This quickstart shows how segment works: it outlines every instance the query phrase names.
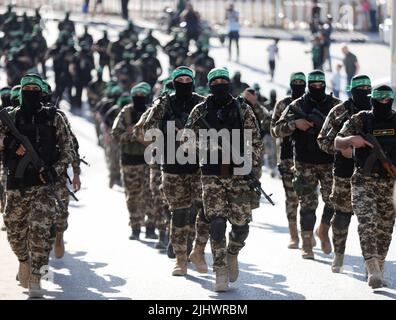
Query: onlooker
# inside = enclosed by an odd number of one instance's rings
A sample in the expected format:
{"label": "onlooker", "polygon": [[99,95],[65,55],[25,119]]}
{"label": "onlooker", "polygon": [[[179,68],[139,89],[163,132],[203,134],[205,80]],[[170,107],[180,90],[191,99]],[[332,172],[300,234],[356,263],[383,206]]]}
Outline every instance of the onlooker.
{"label": "onlooker", "polygon": [[274,77],[275,70],[276,64],[276,58],[280,59],[279,58],[279,50],[278,45],[279,39],[274,39],[274,42],[270,45],[269,45],[267,49],[268,53],[269,65],[271,77],[271,81],[273,81]]}
{"label": "onlooker", "polygon": [[336,98],[338,98],[340,97],[341,85],[341,76],[342,64],[337,64],[336,71],[332,76],[331,81],[333,93]]}
{"label": "onlooker", "polygon": [[122,10],[122,15],[123,19],[128,20],[129,20],[128,6],[129,0],[121,0]]}
{"label": "onlooker", "polygon": [[370,29],[369,28],[369,20],[370,4],[368,0],[361,0],[361,8],[363,24],[363,28],[366,30]]}
{"label": "onlooker", "polygon": [[372,32],[376,32],[378,31],[377,18],[377,10],[378,6],[377,4],[377,0],[370,0],[370,18],[371,30]]}
{"label": "onlooker", "polygon": [[313,68],[315,70],[322,70],[323,68],[323,47],[320,36],[315,36],[313,41],[312,44],[312,49],[305,52],[307,53],[311,52],[312,56],[312,60]]}
{"label": "onlooker", "polygon": [[321,9],[318,4],[318,0],[313,0],[312,3],[311,15],[311,19],[310,26],[312,34],[316,34],[319,30],[320,23]]}
{"label": "onlooker", "polygon": [[231,3],[226,13],[226,19],[228,22],[228,26],[229,48],[229,60],[231,60],[232,52],[232,43],[235,41],[236,46],[237,50],[237,62],[239,59],[239,35],[240,29],[239,16],[240,16],[239,12],[234,9],[234,5],[232,4]]}
{"label": "onlooker", "polygon": [[350,52],[348,47],[346,44],[342,45],[342,51],[345,57],[344,58],[343,62],[347,76],[347,84],[348,86],[351,82],[352,78],[359,72],[359,68],[360,68],[356,55]]}
{"label": "onlooker", "polygon": [[186,22],[186,29],[187,39],[188,45],[192,39],[196,41],[198,40],[200,33],[200,16],[198,12],[194,10],[193,5],[189,3],[188,3],[185,10],[183,11],[181,15],[181,19]]}
{"label": "onlooker", "polygon": [[331,36],[333,31],[333,27],[332,24],[333,18],[331,15],[327,15],[327,20],[325,24],[323,25],[321,34],[322,34],[323,41],[322,45],[323,51],[323,65],[327,60],[328,62],[328,69],[331,73],[332,71],[332,67],[330,51],[331,41]]}

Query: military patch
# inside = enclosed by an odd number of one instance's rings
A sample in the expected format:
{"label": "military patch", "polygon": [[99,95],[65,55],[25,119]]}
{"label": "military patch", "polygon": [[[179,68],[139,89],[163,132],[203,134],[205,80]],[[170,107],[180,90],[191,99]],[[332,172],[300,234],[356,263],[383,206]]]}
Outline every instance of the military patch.
{"label": "military patch", "polygon": [[395,134],[395,129],[378,129],[373,131],[373,135],[377,137],[378,136],[394,136]]}

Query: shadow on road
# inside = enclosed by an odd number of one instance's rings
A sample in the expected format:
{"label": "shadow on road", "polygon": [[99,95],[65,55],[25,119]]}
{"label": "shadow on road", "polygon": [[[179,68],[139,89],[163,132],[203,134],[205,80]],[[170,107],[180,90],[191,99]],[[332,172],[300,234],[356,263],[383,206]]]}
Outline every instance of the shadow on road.
{"label": "shadow on road", "polygon": [[288,227],[270,224],[261,222],[254,221],[249,224],[249,225],[251,228],[255,228],[262,229],[274,232],[275,233],[289,233],[289,231]]}
{"label": "shadow on road", "polygon": [[[286,284],[287,278],[283,275],[266,272],[260,269],[258,266],[244,263],[239,263],[240,272],[238,280],[234,283],[230,283],[230,291],[223,293],[218,293],[214,292],[208,296],[210,298],[220,300],[245,300],[249,299],[260,300],[301,300],[306,299],[304,295],[288,290],[288,286]],[[215,279],[214,273],[210,269],[209,274],[196,277],[189,275],[186,278],[191,281],[200,284],[204,289],[213,291]]]}
{"label": "shadow on road", "polygon": [[[116,276],[107,274],[103,276],[98,274],[95,270],[105,267],[107,263],[91,262],[86,262],[83,259],[87,252],[76,252],[74,253],[66,253],[62,260],[51,259],[51,270],[54,274],[54,284],[60,286],[60,291],[51,290],[45,292],[45,296],[49,299],[72,300],[78,299],[85,300],[99,300],[108,299],[105,294],[112,294],[121,292],[115,288],[126,285],[126,280]],[[130,299],[129,297],[110,297],[113,299],[123,300]]]}

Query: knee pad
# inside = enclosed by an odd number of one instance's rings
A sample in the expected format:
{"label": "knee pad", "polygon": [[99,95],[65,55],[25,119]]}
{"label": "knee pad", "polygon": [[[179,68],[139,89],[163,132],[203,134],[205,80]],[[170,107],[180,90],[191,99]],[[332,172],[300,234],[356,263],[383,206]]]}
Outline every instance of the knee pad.
{"label": "knee pad", "polygon": [[351,213],[347,213],[339,211],[336,211],[336,212],[333,223],[333,227],[338,230],[344,230],[348,229],[351,219]]}
{"label": "knee pad", "polygon": [[175,227],[177,227],[181,228],[186,226],[187,225],[190,213],[190,208],[184,208],[182,209],[176,209],[172,211],[172,222]]}
{"label": "knee pad", "polygon": [[334,208],[331,206],[325,205],[324,210],[323,208],[323,213],[322,217],[321,222],[327,225],[329,225],[331,224],[331,220],[334,214]]}
{"label": "knee pad", "polygon": [[301,230],[304,231],[313,231],[316,221],[316,219],[315,210],[309,209],[301,209],[300,212],[301,220],[300,218]]}
{"label": "knee pad", "polygon": [[210,224],[210,235],[214,241],[219,242],[221,242],[223,239],[225,235],[226,229],[226,219],[221,217],[217,217],[213,219],[212,220]]}
{"label": "knee pad", "polygon": [[242,226],[232,225],[232,229],[230,233],[230,236],[235,240],[242,243],[247,239],[249,232],[249,225],[247,224]]}

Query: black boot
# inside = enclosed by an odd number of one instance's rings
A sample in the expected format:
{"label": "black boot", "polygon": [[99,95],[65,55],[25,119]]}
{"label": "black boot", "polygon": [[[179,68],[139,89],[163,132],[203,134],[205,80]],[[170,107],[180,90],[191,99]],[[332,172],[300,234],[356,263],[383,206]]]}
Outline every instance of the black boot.
{"label": "black boot", "polygon": [[159,238],[159,240],[155,246],[155,248],[161,250],[165,250],[167,247],[165,242],[166,232],[164,231],[160,231]]}
{"label": "black boot", "polygon": [[156,239],[154,240],[158,239],[158,235],[155,232],[155,228],[150,227],[146,227],[146,231],[145,236],[146,239]]}
{"label": "black boot", "polygon": [[130,237],[128,238],[131,240],[139,240],[140,233],[140,229],[132,229],[132,233]]}

